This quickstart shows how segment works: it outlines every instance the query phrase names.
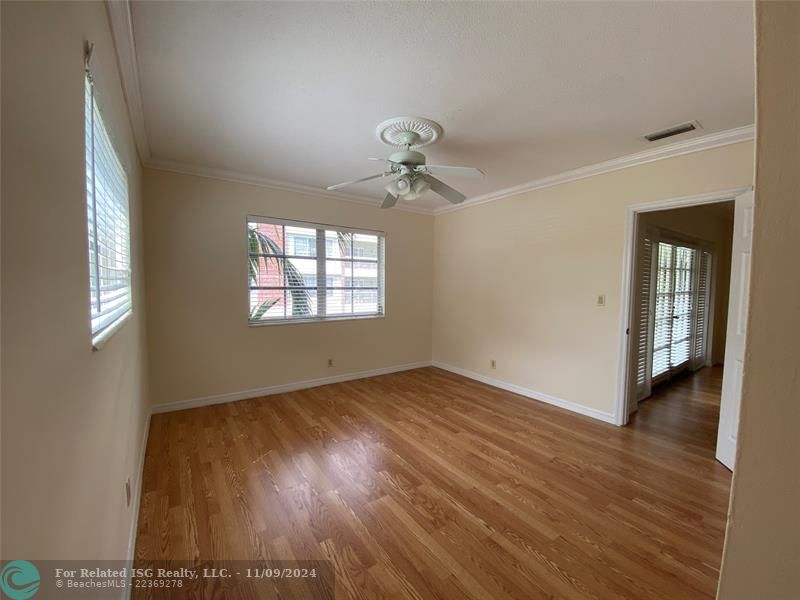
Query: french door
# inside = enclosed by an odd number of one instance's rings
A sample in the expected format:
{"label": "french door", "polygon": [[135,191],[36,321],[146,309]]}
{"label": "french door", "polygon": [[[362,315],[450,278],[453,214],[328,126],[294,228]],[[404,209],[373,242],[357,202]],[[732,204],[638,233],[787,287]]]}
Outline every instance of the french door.
{"label": "french door", "polygon": [[710,246],[700,242],[680,241],[655,227],[654,230],[643,234],[639,241],[639,265],[637,269],[639,317],[633,325],[638,347],[635,360],[636,376],[636,396],[638,401],[650,395],[652,385],[668,378],[685,369],[695,369],[708,364],[712,257]]}
{"label": "french door", "polygon": [[661,241],[657,244],[657,268],[655,280],[656,286],[653,331],[653,352],[651,378],[653,384],[688,367],[691,356],[696,305],[697,285],[696,269],[698,249]]}

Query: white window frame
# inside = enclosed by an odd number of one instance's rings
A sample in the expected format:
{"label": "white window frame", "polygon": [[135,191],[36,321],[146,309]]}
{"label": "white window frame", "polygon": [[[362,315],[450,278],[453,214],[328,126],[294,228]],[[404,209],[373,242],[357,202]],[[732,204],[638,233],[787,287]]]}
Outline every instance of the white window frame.
{"label": "white window frame", "polygon": [[[133,311],[133,295],[129,192],[127,173],[114,146],[112,138],[104,123],[100,109],[95,96],[95,85],[91,74],[87,69],[84,82],[84,92],[87,96],[83,105],[92,112],[84,115],[84,139],[89,141],[85,148],[84,172],[86,185],[87,249],[89,265],[89,309],[91,342],[93,350],[98,350],[131,318]],[[127,277],[123,285],[127,287],[127,305],[123,304],[121,308],[125,309],[109,321],[96,328],[92,325],[94,304],[102,311],[102,304],[100,290],[101,285],[100,268],[99,228],[104,225],[98,220],[96,161],[95,155],[98,146],[95,142],[95,135],[99,127],[108,142],[110,155],[107,159],[121,181],[121,188],[124,198],[114,198],[114,202],[122,205],[126,219],[123,243],[127,261]],[[91,241],[92,237],[95,241],[93,248]]]}
{"label": "white window frame", "polygon": [[[325,311],[328,280],[326,270],[327,250],[325,232],[330,231],[355,234],[373,235],[378,237],[378,255],[376,260],[378,273],[378,311],[374,313],[362,313],[327,315],[319,314],[310,317],[257,320],[250,320],[250,280],[247,281],[247,304],[245,314],[248,319],[248,326],[253,327],[349,320],[382,319],[387,315],[385,282],[386,278],[386,233],[382,231],[311,222],[268,217],[250,214],[245,221],[245,248],[247,260],[251,260],[248,242],[248,229],[250,223],[256,223],[316,229],[316,257],[303,256],[299,258],[316,260],[317,274],[317,293],[318,311]],[[352,251],[352,256],[345,260],[355,262],[373,262],[363,257],[357,257]],[[350,282],[353,293],[360,288],[353,287],[353,281]]]}

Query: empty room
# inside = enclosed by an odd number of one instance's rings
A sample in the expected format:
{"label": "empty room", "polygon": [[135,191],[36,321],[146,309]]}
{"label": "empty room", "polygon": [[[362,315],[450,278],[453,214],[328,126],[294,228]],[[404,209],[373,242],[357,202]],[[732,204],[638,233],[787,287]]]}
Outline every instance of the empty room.
{"label": "empty room", "polygon": [[792,600],[800,597],[800,293],[796,244],[800,223],[800,1],[498,2],[49,1],[1,0],[1,75],[0,348],[0,598],[26,599],[745,600]]}

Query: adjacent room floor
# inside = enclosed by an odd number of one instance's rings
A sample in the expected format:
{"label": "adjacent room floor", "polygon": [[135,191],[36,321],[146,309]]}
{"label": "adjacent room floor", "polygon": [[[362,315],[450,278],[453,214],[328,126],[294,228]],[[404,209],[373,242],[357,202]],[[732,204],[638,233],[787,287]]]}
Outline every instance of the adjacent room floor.
{"label": "adjacent room floor", "polygon": [[730,473],[713,459],[722,371],[708,368],[673,385],[644,402],[629,427],[619,428],[543,404],[432,367],[274,396],[153,416],[147,451],[136,552],[138,559],[330,559],[336,572],[336,598],[614,599],[667,600],[714,598],[728,503]]}

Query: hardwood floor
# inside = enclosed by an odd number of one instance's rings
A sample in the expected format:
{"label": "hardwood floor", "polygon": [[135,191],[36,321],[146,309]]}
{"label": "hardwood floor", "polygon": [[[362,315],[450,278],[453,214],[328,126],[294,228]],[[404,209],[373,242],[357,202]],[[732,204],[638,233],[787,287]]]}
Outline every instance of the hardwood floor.
{"label": "hardwood floor", "polygon": [[[668,600],[714,598],[728,503],[730,473],[713,459],[722,370],[706,369],[645,401],[629,427],[619,428],[542,404],[432,367],[274,396],[153,416],[147,451],[136,550],[139,561],[166,559],[329,559],[336,573],[336,598],[491,599],[627,599]],[[134,597],[193,597],[138,590]],[[275,592],[241,594],[242,598],[279,597]],[[297,598],[325,597],[294,591]],[[215,597],[241,597],[229,592]]]}

